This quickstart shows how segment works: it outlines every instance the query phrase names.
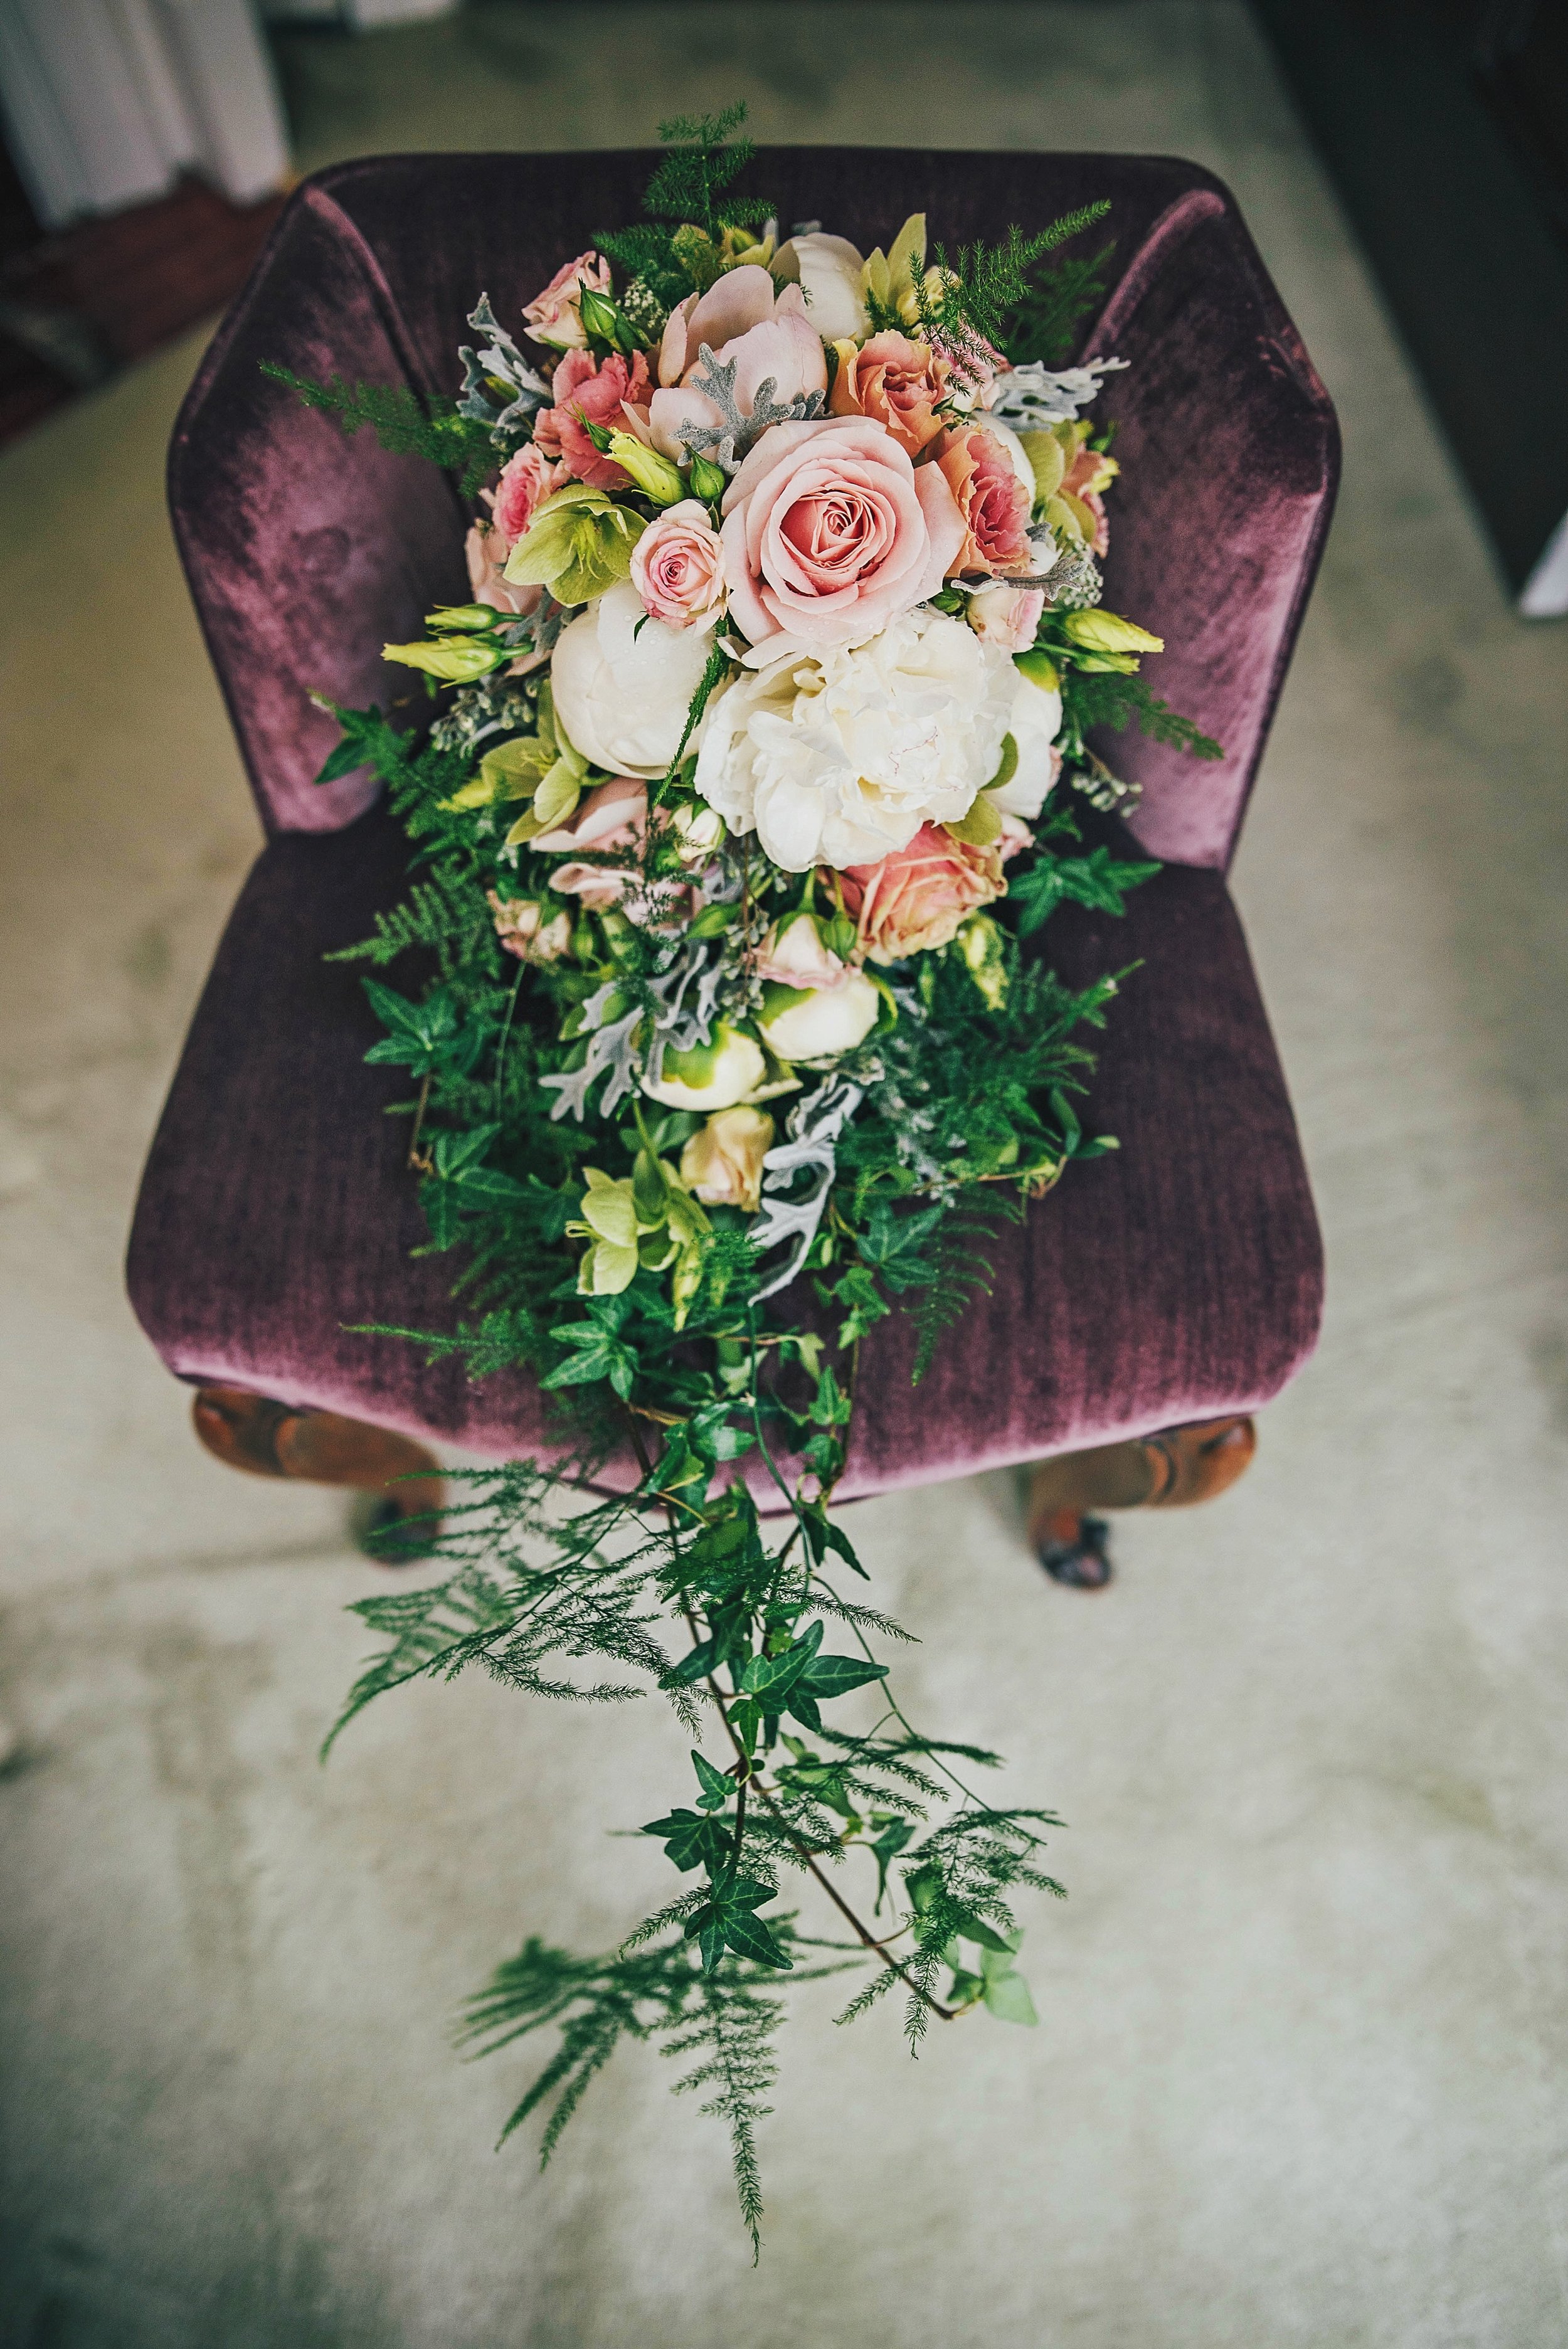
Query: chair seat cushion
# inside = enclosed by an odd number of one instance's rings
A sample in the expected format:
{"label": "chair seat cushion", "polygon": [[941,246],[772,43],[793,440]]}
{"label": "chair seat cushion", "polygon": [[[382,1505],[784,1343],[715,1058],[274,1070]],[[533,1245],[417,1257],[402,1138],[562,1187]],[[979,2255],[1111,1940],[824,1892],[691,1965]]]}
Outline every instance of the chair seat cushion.
{"label": "chair seat cushion", "polygon": [[[1070,981],[1140,963],[1111,1009],[1085,1124],[1119,1137],[1119,1152],[1078,1167],[989,1251],[995,1281],[947,1337],[922,1385],[913,1389],[913,1324],[897,1312],[862,1347],[852,1456],[842,1495],[940,1478],[1263,1403],[1284,1384],[1315,1342],[1322,1294],[1321,1249],[1291,1110],[1237,916],[1218,872],[1171,866],[1131,896],[1124,920],[1065,907],[1047,931],[1051,960]],[[521,1372],[469,1382],[457,1360],[432,1365],[406,1340],[354,1334],[367,1320],[450,1330],[456,1257],[409,1257],[425,1237],[402,1118],[384,1114],[408,1080],[362,1058],[378,1033],[354,967],[325,962],[327,952],[362,938],[403,890],[407,843],[376,807],[339,833],[281,835],[254,865],[222,943],[152,1146],[130,1241],[128,1279],[137,1315],[169,1368],[187,1381],[231,1383],[501,1457],[558,1451],[545,1399]]]}

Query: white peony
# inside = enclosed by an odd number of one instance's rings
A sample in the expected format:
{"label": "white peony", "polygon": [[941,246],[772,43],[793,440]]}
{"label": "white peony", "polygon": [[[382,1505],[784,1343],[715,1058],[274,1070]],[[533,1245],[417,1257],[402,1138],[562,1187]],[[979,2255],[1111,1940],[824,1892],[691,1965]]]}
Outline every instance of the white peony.
{"label": "white peony", "polygon": [[676,751],[712,646],[702,629],[674,629],[647,616],[636,589],[628,580],[610,589],[564,629],[554,649],[551,673],[556,714],[570,741],[592,764],[614,774],[646,780],[663,775]]}
{"label": "white peony", "polygon": [[1015,670],[1016,680],[1010,727],[1017,750],[1017,764],[1006,784],[988,793],[999,812],[1032,822],[1037,818],[1059,767],[1059,759],[1051,749],[1063,720],[1060,691],[1043,689],[1021,671]]}
{"label": "white peony", "polygon": [[1006,651],[982,642],[966,626],[928,607],[903,614],[866,644],[786,659],[735,683],[709,707],[696,786],[738,833],[756,831],[769,859],[788,871],[805,871],[820,860],[839,868],[872,864],[910,842],[923,823],[958,822],[1000,765],[1002,740],[1011,726],[1017,673]]}

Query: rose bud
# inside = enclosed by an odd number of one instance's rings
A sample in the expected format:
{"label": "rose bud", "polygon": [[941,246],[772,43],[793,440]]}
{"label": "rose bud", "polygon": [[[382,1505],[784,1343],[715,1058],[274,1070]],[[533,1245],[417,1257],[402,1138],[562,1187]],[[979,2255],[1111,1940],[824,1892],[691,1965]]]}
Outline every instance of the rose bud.
{"label": "rose bud", "polygon": [[802,989],[771,984],[765,988],[759,1031],[770,1048],[783,1061],[815,1061],[835,1058],[861,1043],[876,1024],[883,1000],[877,988],[860,972],[848,972],[840,983],[827,988]]}
{"label": "rose bud", "polygon": [[754,1214],[758,1208],[764,1159],[775,1138],[775,1122],[765,1111],[738,1105],[710,1116],[702,1129],[686,1142],[680,1161],[680,1176],[700,1200],[708,1205],[730,1205]]}

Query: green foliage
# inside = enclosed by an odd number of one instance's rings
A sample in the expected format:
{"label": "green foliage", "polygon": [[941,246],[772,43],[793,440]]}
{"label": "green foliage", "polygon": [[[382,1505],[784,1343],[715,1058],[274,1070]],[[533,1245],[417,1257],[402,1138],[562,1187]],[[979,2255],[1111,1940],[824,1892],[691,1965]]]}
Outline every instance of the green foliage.
{"label": "green foliage", "polygon": [[304,378],[277,362],[263,361],[261,372],[294,391],[304,406],[335,417],[346,435],[368,426],[387,451],[424,457],[458,475],[460,494],[470,495],[494,471],[499,458],[489,427],[459,413],[457,400],[438,396],[423,400],[407,385],[384,386],[362,383],[351,387],[338,375],[324,385]]}
{"label": "green foliage", "polygon": [[1096,673],[1071,667],[1063,671],[1061,685],[1065,725],[1059,740],[1066,761],[1072,764],[1086,754],[1086,736],[1092,728],[1104,726],[1119,731],[1134,722],[1144,734],[1202,761],[1223,760],[1224,749],[1191,720],[1156,697],[1141,674]]}
{"label": "green foliage", "polygon": [[1143,860],[1119,860],[1101,843],[1084,857],[1074,858],[1047,855],[1037,859],[1009,888],[1016,909],[1018,936],[1026,936],[1041,926],[1061,903],[1073,902],[1119,916],[1125,913],[1125,895],[1161,870],[1157,862]]}
{"label": "green foliage", "polygon": [[954,355],[960,367],[979,365],[983,343],[1002,350],[1015,361],[1070,352],[1073,328],[1100,291],[1100,273],[1113,248],[1108,245],[1094,260],[1047,272],[1044,265],[1049,254],[1109,212],[1109,201],[1102,200],[1068,214],[1028,237],[1013,222],[1000,244],[969,243],[952,255],[938,243],[934,258],[943,279],[938,286],[917,285],[916,295],[922,326]]}
{"label": "green foliage", "polygon": [[658,137],[670,150],[655,171],[645,192],[644,208],[651,219],[696,224],[716,241],[725,227],[768,219],[770,206],[758,199],[719,199],[755,154],[755,145],[748,138],[731,139],[745,123],[748,109],[741,101],[715,115],[678,116],[658,125]]}
{"label": "green foliage", "polygon": [[1037,267],[1026,274],[1025,285],[1006,312],[1000,346],[1016,365],[1039,362],[1051,368],[1064,367],[1078,353],[1080,328],[1085,319],[1102,305],[1107,289],[1107,273],[1117,246],[1112,239],[1091,256],[1068,256],[1052,265]]}

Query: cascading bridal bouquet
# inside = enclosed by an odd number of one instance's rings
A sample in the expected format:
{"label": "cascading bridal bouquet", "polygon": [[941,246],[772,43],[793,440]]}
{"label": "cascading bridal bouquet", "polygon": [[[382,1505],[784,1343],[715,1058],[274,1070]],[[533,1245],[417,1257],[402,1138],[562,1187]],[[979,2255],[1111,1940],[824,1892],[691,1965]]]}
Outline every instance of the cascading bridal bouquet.
{"label": "cascading bridal bouquet", "polygon": [[[449,1333],[396,1330],[484,1371],[524,1365],[562,1408],[561,1457],[469,1475],[464,1502],[429,1538],[445,1578],[357,1608],[387,1642],[352,1692],[344,1722],[385,1688],[477,1664],[520,1690],[603,1702],[653,1683],[695,1741],[685,1799],[647,1824],[683,1881],[614,1953],[583,1960],[531,1938],[469,2008],[466,2033],[484,2050],[553,2023],[561,2043],[506,2127],[545,2106],[544,2155],[623,2033],[660,2042],[730,2129],[741,2207],[755,2242],[761,2211],[753,2129],[772,2080],[779,1982],[861,1962],[870,1971],[841,2021],[901,1990],[909,2037],[975,2009],[1032,2023],[1010,1893],[1059,1889],[1038,1865],[1050,1812],[989,1802],[975,1785],[996,1754],[926,1733],[904,1715],[875,1643],[909,1636],[829,1576],[864,1571],[830,1505],[846,1460],[861,1338],[898,1303],[919,1317],[916,1370],[988,1277],[985,1236],[1105,1148],[1074,1112],[1116,977],[1071,991],[1039,957],[1041,926],[1066,899],[1112,911],[1154,865],[1086,845],[1074,810],[1127,796],[1085,736],[1130,719],[1204,757],[1219,752],[1140,677],[1160,639],[1099,604],[1112,440],[1085,419],[1115,357],[1064,366],[1107,259],[1047,262],[1108,207],[929,261],[920,215],[869,256],[812,223],[781,240],[767,202],[738,196],[739,110],[670,126],[640,225],[598,235],[521,314],[532,359],[481,297],[457,399],[281,377],[310,402],[486,485],[467,547],[472,601],[430,613],[425,639],[385,650],[423,675],[437,710],[422,731],[350,709],[322,781],[372,762],[416,848],[420,878],[356,955],[408,968],[413,993],[364,982],[387,1033],[368,1055],[417,1079],[410,1150],[434,1250],[461,1249],[469,1318]],[[813,1881],[853,1939],[811,1936],[783,1900],[791,1870]]]}

